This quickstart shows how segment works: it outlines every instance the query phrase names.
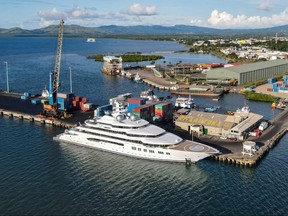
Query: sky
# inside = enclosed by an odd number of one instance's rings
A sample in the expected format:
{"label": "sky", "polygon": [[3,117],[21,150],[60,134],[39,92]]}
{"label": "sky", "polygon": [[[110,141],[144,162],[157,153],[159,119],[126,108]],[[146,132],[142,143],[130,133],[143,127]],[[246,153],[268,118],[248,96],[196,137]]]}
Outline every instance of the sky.
{"label": "sky", "polygon": [[236,29],[259,28],[263,28],[284,25],[288,24],[288,0],[176,0],[84,0],[0,0],[0,28],[8,28],[19,27],[25,29],[36,29],[48,26],[52,24],[59,24],[60,19],[64,19],[66,25],[73,24],[89,27],[96,27],[108,25],[130,26],[141,25],[161,25],[165,26],[186,25],[209,27],[223,29],[231,28]]}

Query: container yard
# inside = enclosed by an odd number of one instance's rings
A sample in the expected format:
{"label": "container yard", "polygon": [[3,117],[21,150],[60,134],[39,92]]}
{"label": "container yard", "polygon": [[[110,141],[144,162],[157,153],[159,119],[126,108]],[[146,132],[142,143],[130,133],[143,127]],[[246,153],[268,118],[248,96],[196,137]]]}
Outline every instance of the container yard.
{"label": "container yard", "polygon": [[[221,154],[213,157],[215,160],[248,166],[253,166],[268,152],[287,131],[288,123],[288,109],[284,109],[279,116],[269,122],[268,129],[266,123],[260,136],[250,136],[240,140],[241,134],[234,142],[235,131],[238,126],[231,122],[231,127],[225,129],[225,124],[227,127],[227,121],[237,120],[238,118],[226,116],[214,113],[209,113],[197,111],[193,111],[192,118],[187,125],[188,131],[183,130],[178,127],[174,128],[171,120],[176,117],[173,115],[174,107],[171,102],[163,101],[152,101],[142,98],[133,98],[129,93],[121,95],[111,99],[109,104],[97,107],[90,104],[85,97],[74,96],[73,99],[68,99],[71,94],[65,95],[65,98],[72,103],[72,109],[69,117],[57,119],[46,117],[38,114],[43,111],[43,103],[48,100],[37,98],[30,94],[8,93],[0,92],[0,115],[33,122],[38,122],[43,125],[67,128],[73,127],[87,119],[104,115],[108,112],[112,112],[114,107],[119,104],[136,115],[153,123],[160,125],[164,128],[183,137],[191,138],[191,130],[195,140],[215,147],[221,151]],[[244,121],[239,121],[242,126],[237,129],[246,132],[246,129],[260,128],[264,125],[261,116],[257,114],[253,114]],[[182,120],[190,116],[183,113],[178,119]],[[255,146],[247,143],[247,140],[255,142]],[[234,133],[233,137],[226,133]],[[222,120],[223,125],[217,126]],[[220,130],[225,133],[219,135]],[[25,94],[26,100],[22,99]],[[213,132],[218,134],[210,134],[208,134]],[[193,121],[197,120],[197,124]],[[199,127],[204,124],[206,126]],[[201,117],[203,121],[200,121]]]}

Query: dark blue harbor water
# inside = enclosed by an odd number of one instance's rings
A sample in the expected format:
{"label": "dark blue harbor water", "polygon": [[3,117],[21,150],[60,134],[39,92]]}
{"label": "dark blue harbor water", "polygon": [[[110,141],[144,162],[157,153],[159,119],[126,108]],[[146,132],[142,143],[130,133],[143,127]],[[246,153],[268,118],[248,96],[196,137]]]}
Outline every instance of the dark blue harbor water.
{"label": "dark blue harbor water", "polygon": [[[282,139],[256,167],[250,168],[224,164],[210,159],[204,160],[187,168],[182,164],[163,163],[136,159],[65,144],[53,142],[52,137],[62,132],[61,128],[46,127],[42,125],[0,116],[0,215],[190,215],[283,215],[288,212],[287,199],[288,195],[287,136]],[[86,56],[96,54],[116,54],[131,51],[151,52],[181,50],[186,48],[173,42],[117,40],[113,39],[97,39],[95,43],[86,43],[85,39],[69,39],[63,40],[63,54],[61,70],[61,91],[69,91],[69,67],[71,67],[73,76],[73,92],[78,95],[87,97],[95,104],[107,104],[110,97],[127,92],[131,92],[136,95],[149,87],[144,84],[136,84],[131,81],[118,77],[108,77],[101,73],[102,64],[85,58]],[[6,89],[6,78],[4,61],[8,61],[10,90],[16,92],[40,93],[49,80],[49,72],[53,70],[56,46],[56,38],[0,38],[0,89]],[[208,98],[194,97],[195,101],[203,106],[219,105],[224,110],[234,110],[243,106],[245,100],[242,95],[228,94],[216,102]],[[200,63],[225,61],[210,55],[166,54],[165,62],[175,62]],[[264,115],[265,120],[273,118],[280,112],[270,108],[271,103],[261,103],[246,101],[252,111]],[[155,90],[158,95],[168,95],[165,91]]]}

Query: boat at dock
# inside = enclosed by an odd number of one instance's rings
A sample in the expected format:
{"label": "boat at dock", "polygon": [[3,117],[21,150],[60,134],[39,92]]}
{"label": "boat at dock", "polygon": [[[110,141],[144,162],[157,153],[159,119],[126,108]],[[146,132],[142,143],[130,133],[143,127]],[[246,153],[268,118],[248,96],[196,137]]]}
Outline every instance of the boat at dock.
{"label": "boat at dock", "polygon": [[185,97],[180,97],[176,98],[175,105],[176,110],[178,107],[178,109],[182,108],[186,108],[191,109],[196,107],[196,102],[195,104],[193,97],[192,99],[190,95],[189,94],[189,98]]}
{"label": "boat at dock", "polygon": [[138,73],[137,73],[134,78],[134,81],[137,83],[143,83],[144,81],[143,80]]}
{"label": "boat at dock", "polygon": [[183,139],[176,135],[166,131],[158,126],[151,124],[148,121],[141,119],[137,116],[127,112],[118,110],[120,111],[115,111],[110,114],[106,113],[104,116],[87,120],[82,124],[73,128],[65,130],[65,132],[54,137],[55,141],[69,143],[86,147],[93,148],[114,153],[138,158],[158,161],[195,163],[200,160],[219,153],[218,150],[207,145],[200,143]]}
{"label": "boat at dock", "polygon": [[150,88],[146,91],[142,91],[140,94],[140,98],[144,98],[149,100],[152,101],[157,101],[160,99],[156,96],[158,95],[155,95],[153,90]]}

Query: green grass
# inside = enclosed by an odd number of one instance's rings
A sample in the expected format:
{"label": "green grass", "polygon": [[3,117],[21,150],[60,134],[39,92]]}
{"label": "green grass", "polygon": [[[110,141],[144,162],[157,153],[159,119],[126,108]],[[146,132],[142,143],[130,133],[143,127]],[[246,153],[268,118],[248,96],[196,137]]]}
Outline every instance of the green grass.
{"label": "green grass", "polygon": [[247,91],[244,93],[247,99],[250,100],[256,101],[269,102],[274,102],[278,99],[277,98],[270,95],[265,94],[261,93],[251,92]]}

